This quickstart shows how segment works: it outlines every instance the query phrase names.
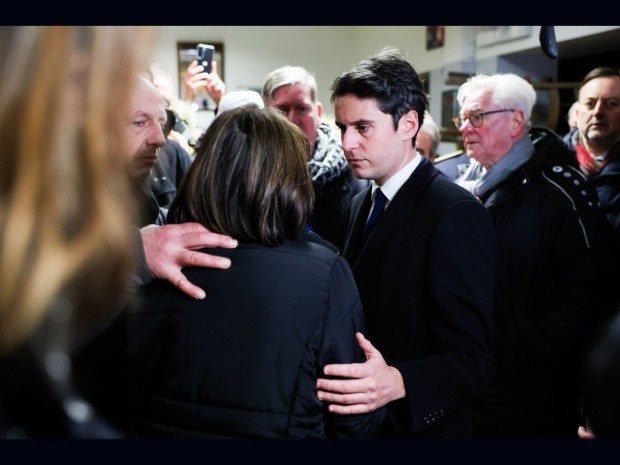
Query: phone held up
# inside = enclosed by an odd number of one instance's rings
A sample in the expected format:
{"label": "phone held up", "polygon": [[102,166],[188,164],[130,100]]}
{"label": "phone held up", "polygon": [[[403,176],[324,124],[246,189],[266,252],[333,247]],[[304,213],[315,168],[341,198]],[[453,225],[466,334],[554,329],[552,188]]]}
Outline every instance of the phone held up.
{"label": "phone held up", "polygon": [[197,58],[197,63],[203,66],[206,73],[211,73],[212,69],[212,62],[214,58],[215,46],[208,44],[199,43],[196,48]]}

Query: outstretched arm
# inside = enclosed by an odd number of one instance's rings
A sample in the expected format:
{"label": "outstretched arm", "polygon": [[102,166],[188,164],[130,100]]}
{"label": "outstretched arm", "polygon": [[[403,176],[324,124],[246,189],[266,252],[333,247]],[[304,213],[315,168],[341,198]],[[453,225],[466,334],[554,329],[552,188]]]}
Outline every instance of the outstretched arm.
{"label": "outstretched arm", "polygon": [[207,247],[216,247],[233,248],[237,247],[237,241],[227,236],[210,232],[207,228],[198,223],[185,223],[183,224],[170,224],[162,226],[149,225],[140,229],[146,264],[151,273],[158,278],[167,280],[187,294],[197,299],[204,299],[206,295],[202,289],[192,284],[181,271],[183,267],[207,267],[225,269],[229,268],[231,264],[230,259],[201,253],[196,250]]}
{"label": "outstretched arm", "polygon": [[217,61],[212,61],[212,72],[208,73],[204,72],[204,68],[195,60],[188,66],[184,81],[185,87],[185,101],[192,102],[196,96],[196,89],[203,86],[209,95],[218,105],[225,91],[225,84],[219,76],[217,70]]}
{"label": "outstretched arm", "polygon": [[371,412],[385,405],[394,400],[404,398],[406,394],[403,378],[397,369],[387,365],[381,354],[359,331],[356,335],[358,344],[368,359],[365,363],[341,364],[326,365],[323,370],[326,376],[336,377],[345,379],[333,379],[321,378],[317,379],[318,399],[329,403],[329,411],[340,414],[357,414]]}

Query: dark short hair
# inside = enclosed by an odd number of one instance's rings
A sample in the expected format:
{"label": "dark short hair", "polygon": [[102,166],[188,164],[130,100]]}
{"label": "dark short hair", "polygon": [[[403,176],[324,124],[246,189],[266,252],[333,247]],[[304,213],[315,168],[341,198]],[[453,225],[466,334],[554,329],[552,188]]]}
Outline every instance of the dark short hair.
{"label": "dark short hair", "polygon": [[277,110],[269,108],[260,109],[252,104],[227,111],[217,116],[208,128],[194,160],[169,208],[168,221],[174,223],[193,221],[201,223],[213,232],[229,235],[242,242],[251,242],[274,246],[281,244],[287,238],[294,239],[305,225],[314,203],[314,191],[307,164],[309,143],[302,131]]}
{"label": "dark short hair", "polygon": [[401,117],[413,109],[418,113],[419,126],[423,123],[424,114],[428,105],[428,99],[424,89],[423,81],[415,69],[400,50],[392,47],[386,47],[368,59],[361,62],[350,70],[342,74],[334,80],[331,86],[331,103],[335,102],[336,98],[349,94],[355,95],[361,99],[375,99],[380,110],[384,113],[392,116],[394,126],[396,130]]}
{"label": "dark short hair", "polygon": [[588,82],[592,80],[597,78],[608,77],[620,77],[620,72],[617,68],[609,67],[597,67],[588,72],[584,78],[581,83],[580,88],[584,86]]}

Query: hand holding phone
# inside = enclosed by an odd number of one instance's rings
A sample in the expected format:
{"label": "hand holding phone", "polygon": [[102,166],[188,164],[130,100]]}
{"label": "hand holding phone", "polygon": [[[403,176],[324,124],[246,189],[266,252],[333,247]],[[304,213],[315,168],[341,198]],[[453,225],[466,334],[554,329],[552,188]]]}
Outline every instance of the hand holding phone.
{"label": "hand holding phone", "polygon": [[213,45],[207,44],[199,43],[196,48],[197,60],[197,64],[204,66],[204,72],[208,73],[212,73],[212,63],[214,56],[215,48]]}

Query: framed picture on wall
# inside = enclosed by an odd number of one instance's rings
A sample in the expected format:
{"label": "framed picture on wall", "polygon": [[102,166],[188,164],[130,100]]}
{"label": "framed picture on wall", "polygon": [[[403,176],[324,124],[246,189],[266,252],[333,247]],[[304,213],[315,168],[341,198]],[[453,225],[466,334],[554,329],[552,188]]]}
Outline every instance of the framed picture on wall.
{"label": "framed picture on wall", "polygon": [[441,124],[441,129],[442,141],[449,142],[457,142],[462,139],[459,131],[455,126],[452,120],[456,115],[457,117],[459,111],[458,104],[456,97],[458,89],[454,89],[450,90],[442,91]]}
{"label": "framed picture on wall", "polygon": [[[220,42],[214,42],[206,40],[198,42],[177,42],[177,56],[179,84],[179,98],[185,99],[185,90],[184,81],[188,66],[197,58],[197,46],[199,43],[210,44],[215,47],[214,59],[217,63],[217,73],[225,83],[224,70],[224,44]],[[198,110],[214,110],[216,106],[215,102],[211,99],[204,89],[199,89],[196,94],[196,97],[193,102],[198,106]]]}
{"label": "framed picture on wall", "polygon": [[429,50],[435,49],[441,47],[443,47],[444,43],[445,33],[445,26],[426,26],[426,49]]}
{"label": "framed picture on wall", "polygon": [[446,90],[442,92],[442,126],[446,128],[454,128],[454,124],[452,120],[453,117],[458,116],[458,104],[456,99],[457,91],[456,89],[454,90]]}

